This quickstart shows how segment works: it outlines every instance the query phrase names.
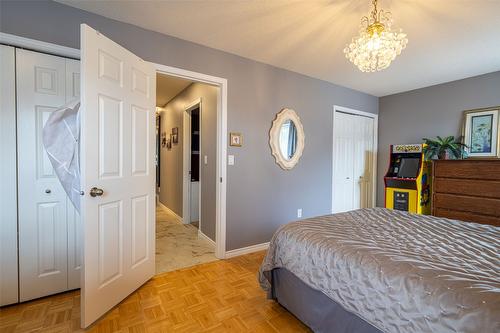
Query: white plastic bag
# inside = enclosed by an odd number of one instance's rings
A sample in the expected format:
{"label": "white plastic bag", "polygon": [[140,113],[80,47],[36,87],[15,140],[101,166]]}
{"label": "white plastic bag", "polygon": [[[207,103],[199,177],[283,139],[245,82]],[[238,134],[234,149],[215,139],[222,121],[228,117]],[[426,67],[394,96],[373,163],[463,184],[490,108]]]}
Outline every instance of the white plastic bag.
{"label": "white plastic bag", "polygon": [[79,143],[80,133],[80,119],[79,115],[80,101],[75,100],[66,104],[57,110],[52,112],[43,129],[43,144],[56,174],[68,196],[78,212],[80,212],[80,194],[81,190],[80,183]]}

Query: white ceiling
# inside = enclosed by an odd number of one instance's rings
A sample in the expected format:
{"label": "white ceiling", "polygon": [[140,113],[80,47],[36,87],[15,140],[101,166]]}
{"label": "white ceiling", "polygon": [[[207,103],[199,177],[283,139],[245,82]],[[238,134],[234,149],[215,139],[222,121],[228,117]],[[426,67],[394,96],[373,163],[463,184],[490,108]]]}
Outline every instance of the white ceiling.
{"label": "white ceiling", "polygon": [[193,81],[183,79],[161,74],[157,74],[156,91],[156,106],[161,107],[165,106],[168,102],[193,82]]}
{"label": "white ceiling", "polygon": [[378,96],[387,95],[500,70],[500,0],[379,0],[379,7],[392,11],[395,25],[408,34],[409,42],[407,47],[388,69],[375,73],[362,73],[344,57],[343,48],[357,32],[360,18],[371,10],[370,0],[293,1],[289,0],[245,1],[108,1],[60,0],[60,2],[114,19],[256,60]]}

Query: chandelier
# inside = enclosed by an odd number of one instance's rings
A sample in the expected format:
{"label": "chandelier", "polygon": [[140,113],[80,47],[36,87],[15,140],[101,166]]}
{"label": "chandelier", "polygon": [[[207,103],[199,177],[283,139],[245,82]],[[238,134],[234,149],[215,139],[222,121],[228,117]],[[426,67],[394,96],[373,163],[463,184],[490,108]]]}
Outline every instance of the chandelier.
{"label": "chandelier", "polygon": [[361,21],[359,36],[352,39],[351,43],[345,47],[344,52],[347,58],[363,72],[373,72],[382,70],[388,67],[393,60],[397,57],[406,46],[408,42],[405,32],[404,34],[400,28],[399,32],[391,31],[392,20],[391,13],[377,9],[377,0],[372,0],[373,8],[370,17],[364,16]]}

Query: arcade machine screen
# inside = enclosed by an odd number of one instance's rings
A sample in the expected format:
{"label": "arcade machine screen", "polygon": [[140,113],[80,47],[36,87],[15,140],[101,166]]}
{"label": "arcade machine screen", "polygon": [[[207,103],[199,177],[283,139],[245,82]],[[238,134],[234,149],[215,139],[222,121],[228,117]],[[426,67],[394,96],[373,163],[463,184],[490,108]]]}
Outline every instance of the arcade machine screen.
{"label": "arcade machine screen", "polygon": [[399,170],[397,176],[399,178],[416,178],[419,172],[420,158],[401,158],[401,162]]}

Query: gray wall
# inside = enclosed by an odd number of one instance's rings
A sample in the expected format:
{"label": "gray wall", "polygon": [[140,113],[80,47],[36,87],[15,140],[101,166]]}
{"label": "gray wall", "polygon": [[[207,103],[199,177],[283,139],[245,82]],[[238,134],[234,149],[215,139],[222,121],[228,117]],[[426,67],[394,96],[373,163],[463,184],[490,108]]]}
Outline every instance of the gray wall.
{"label": "gray wall", "polygon": [[216,200],[216,156],[217,106],[218,88],[207,84],[193,83],[181,92],[169,102],[161,112],[162,120],[161,129],[169,135],[173,127],[179,127],[179,144],[173,144],[171,150],[162,147],[160,151],[161,164],[161,171],[160,202],[182,217],[183,195],[183,117],[186,106],[201,97],[201,157],[206,155],[208,164],[204,165],[202,157],[200,167],[201,195],[201,231],[215,241]]}
{"label": "gray wall", "polygon": [[379,98],[379,143],[378,166],[378,186],[377,205],[384,206],[383,178],[388,166],[390,144],[397,144],[420,143],[424,137],[431,137],[452,135],[460,136],[462,114],[464,110],[500,105],[500,72],[492,73],[402,93]]}
{"label": "gray wall", "polygon": [[[378,113],[378,98],[373,96],[216,50],[112,20],[60,4],[43,0],[39,1],[0,1],[0,31],[76,48],[79,47],[79,24],[85,22],[146,60],[226,78],[228,82],[228,131],[242,132],[244,145],[240,148],[229,147],[228,153],[235,155],[236,165],[228,167],[227,194],[227,251],[268,241],[278,226],[296,219],[296,208],[302,208],[305,217],[329,213],[331,208],[332,121],[333,105],[339,105],[374,113]],[[283,107],[294,108],[302,119],[306,137],[305,151],[298,165],[291,171],[283,171],[274,162],[268,143],[268,131],[276,113]]]}

